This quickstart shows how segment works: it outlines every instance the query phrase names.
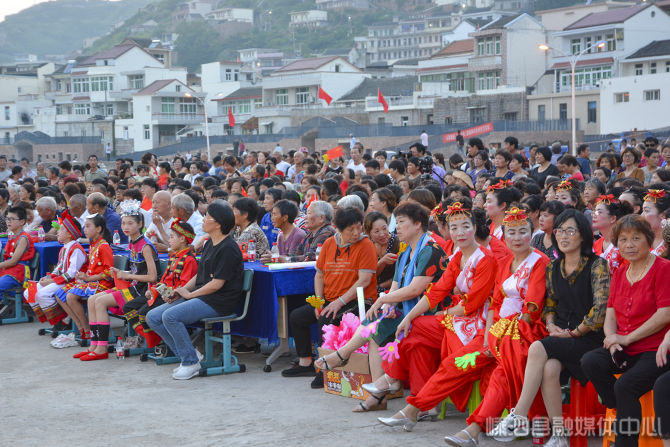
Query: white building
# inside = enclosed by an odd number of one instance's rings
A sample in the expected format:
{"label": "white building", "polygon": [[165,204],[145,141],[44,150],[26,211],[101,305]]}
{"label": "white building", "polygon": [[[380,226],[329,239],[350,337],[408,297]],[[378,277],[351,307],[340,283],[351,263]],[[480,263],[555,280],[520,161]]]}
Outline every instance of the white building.
{"label": "white building", "polygon": [[349,9],[366,10],[370,9],[370,0],[316,0],[316,4],[318,9],[327,10],[342,10]]}
{"label": "white building", "polygon": [[254,13],[253,9],[245,8],[219,8],[208,13],[207,18],[213,20],[231,22],[239,22],[253,24],[254,22]]}
{"label": "white building", "polygon": [[595,2],[575,5],[547,10],[535,11],[535,16],[540,19],[547,30],[551,32],[563,30],[570,25],[590,14],[604,12],[614,9],[634,6],[636,2],[615,1],[607,0],[602,2]]}
{"label": "white building", "polygon": [[289,13],[290,17],[289,29],[292,30],[303,27],[311,30],[328,25],[328,15],[327,11],[321,10],[308,10],[306,11],[298,11]]}
{"label": "white building", "polygon": [[239,55],[239,59],[243,64],[253,66],[263,70],[271,70],[279,68],[283,66],[284,53],[276,49],[252,48],[238,50]]}
{"label": "white building", "polygon": [[454,41],[429,59],[420,61],[418,71],[422,92],[442,96],[442,97],[472,93],[475,88],[474,75],[468,71],[468,61],[474,54],[474,38]]}

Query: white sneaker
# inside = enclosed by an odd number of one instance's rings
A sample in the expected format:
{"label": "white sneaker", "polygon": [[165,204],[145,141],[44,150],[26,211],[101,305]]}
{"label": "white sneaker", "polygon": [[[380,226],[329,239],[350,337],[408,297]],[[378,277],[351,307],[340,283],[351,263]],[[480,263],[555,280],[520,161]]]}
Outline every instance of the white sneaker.
{"label": "white sneaker", "polygon": [[55,348],[60,349],[79,346],[81,345],[76,341],[74,332],[66,335],[61,339],[60,340],[56,339],[57,343],[54,343],[51,345]]}
{"label": "white sneaker", "polygon": [[[200,362],[204,359],[204,355],[200,353],[197,349],[195,349],[198,360]],[[176,368],[173,369],[173,373],[176,373],[178,369],[182,367],[182,366],[181,362],[180,365]]]}
{"label": "white sneaker", "polygon": [[569,440],[567,436],[555,435],[554,435],[545,443],[545,447],[569,447]]}
{"label": "white sneaker", "polygon": [[58,345],[65,339],[66,335],[67,334],[61,333],[55,338],[50,341],[51,346],[55,347]]}
{"label": "white sneaker", "polygon": [[491,431],[487,433],[487,436],[492,437],[497,441],[502,442],[511,442],[516,438],[526,436],[528,433],[528,419],[525,417],[516,415],[513,408],[509,415],[499,422]]}
{"label": "white sneaker", "polygon": [[180,366],[177,371],[173,373],[173,379],[180,380],[187,380],[199,375],[201,367],[199,362],[193,365],[184,366],[184,365]]}

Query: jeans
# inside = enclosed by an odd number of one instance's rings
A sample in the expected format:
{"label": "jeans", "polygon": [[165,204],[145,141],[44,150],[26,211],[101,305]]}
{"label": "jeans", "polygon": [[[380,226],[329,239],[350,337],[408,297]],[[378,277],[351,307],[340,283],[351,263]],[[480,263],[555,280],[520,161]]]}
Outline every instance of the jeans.
{"label": "jeans", "polygon": [[[615,443],[617,447],[633,447],[638,445],[638,440],[642,414],[639,398],[653,389],[656,380],[668,367],[661,368],[657,367],[655,359],[656,351],[650,351],[627,358],[627,365],[623,368],[616,367],[608,350],[603,348],[598,348],[585,354],[582,358],[581,363],[583,370],[588,378],[592,382],[604,405],[609,408],[616,408],[617,412],[615,427],[616,438]],[[617,380],[613,374],[624,373]]]}
{"label": "jeans", "polygon": [[194,323],[204,318],[212,318],[219,315],[209,305],[197,298],[188,300],[181,298],[175,302],[164,304],[148,312],[145,319],[149,325],[165,342],[170,348],[181,360],[182,365],[187,366],[193,365],[199,362],[196,352],[185,325]]}

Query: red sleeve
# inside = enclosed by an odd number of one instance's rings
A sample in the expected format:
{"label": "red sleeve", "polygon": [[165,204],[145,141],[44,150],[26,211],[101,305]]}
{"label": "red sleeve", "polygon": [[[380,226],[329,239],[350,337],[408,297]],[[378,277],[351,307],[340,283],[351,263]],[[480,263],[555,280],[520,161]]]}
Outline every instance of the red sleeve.
{"label": "red sleeve", "polygon": [[460,264],[462,256],[462,252],[458,252],[449,262],[445,271],[437,282],[432,284],[432,286],[426,296],[429,302],[431,309],[435,308],[445,297],[452,293],[455,286],[456,279],[460,273]]}
{"label": "red sleeve", "polygon": [[468,294],[462,294],[465,316],[471,315],[482,307],[487,299],[490,299],[492,290],[495,282],[495,276],[490,273],[496,270],[496,261],[492,255],[488,254],[480,260],[476,266],[473,280],[473,284]]}
{"label": "red sleeve", "polygon": [[107,244],[103,244],[98,248],[99,254],[99,258],[104,268],[101,274],[103,274],[106,279],[112,279],[112,275],[110,269],[114,264],[113,253],[111,247]]}
{"label": "red sleeve", "polygon": [[[545,301],[546,293],[546,268],[550,261],[546,255],[543,255],[541,259],[536,262],[530,274],[525,300],[524,299],[523,313],[528,313],[533,321],[538,321],[541,317]],[[536,308],[535,312],[530,312],[528,308],[528,304],[534,304]]]}
{"label": "red sleeve", "polygon": [[505,297],[502,288],[504,281],[508,278],[510,273],[509,271],[510,265],[513,259],[513,256],[506,258],[499,263],[498,264],[495,283],[494,288],[492,304],[492,309],[495,311],[496,315],[498,314],[503,301]]}
{"label": "red sleeve", "polygon": [[670,307],[670,289],[664,283],[670,276],[670,261],[661,258],[657,258],[657,262],[660,261],[659,270],[656,275],[655,287],[656,291],[656,299],[657,309],[659,308]]}
{"label": "red sleeve", "polygon": [[182,287],[186,285],[197,273],[197,269],[198,267],[196,259],[192,256],[187,256],[187,257],[184,263],[182,272],[180,276],[180,282],[179,286]]}

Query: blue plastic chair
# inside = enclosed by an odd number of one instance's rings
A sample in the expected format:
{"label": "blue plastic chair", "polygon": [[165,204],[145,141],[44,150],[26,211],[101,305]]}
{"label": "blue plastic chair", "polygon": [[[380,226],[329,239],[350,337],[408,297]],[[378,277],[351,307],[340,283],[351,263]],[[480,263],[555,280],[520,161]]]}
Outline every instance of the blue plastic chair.
{"label": "blue plastic chair", "polygon": [[[23,285],[18,286],[1,292],[2,296],[2,308],[0,308],[0,315],[13,305],[13,315],[12,317],[0,319],[0,325],[12,324],[30,322],[34,321],[34,317],[32,314],[32,309],[29,314],[24,308],[23,303],[24,299],[23,294]],[[30,279],[37,280],[40,262],[40,253],[36,251],[34,256],[31,260],[29,265],[31,276],[30,274]],[[4,248],[0,253],[4,252]]]}

